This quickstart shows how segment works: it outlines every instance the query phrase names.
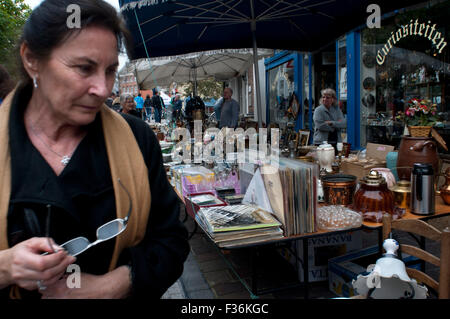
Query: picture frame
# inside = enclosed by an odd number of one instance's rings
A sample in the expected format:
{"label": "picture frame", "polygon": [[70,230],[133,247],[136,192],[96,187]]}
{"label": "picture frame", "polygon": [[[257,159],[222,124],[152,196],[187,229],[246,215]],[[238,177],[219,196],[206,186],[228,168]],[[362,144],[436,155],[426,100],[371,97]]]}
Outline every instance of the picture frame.
{"label": "picture frame", "polygon": [[298,135],[299,136],[298,141],[298,147],[303,147],[308,145],[309,143],[310,131],[308,130],[299,130]]}

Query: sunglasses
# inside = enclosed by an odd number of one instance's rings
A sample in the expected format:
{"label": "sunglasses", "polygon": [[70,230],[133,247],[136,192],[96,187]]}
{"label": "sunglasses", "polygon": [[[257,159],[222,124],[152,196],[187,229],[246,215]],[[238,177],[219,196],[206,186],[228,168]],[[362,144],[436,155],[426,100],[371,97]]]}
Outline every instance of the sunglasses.
{"label": "sunglasses", "polygon": [[[90,242],[86,237],[78,237],[70,240],[61,245],[60,246],[68,252],[68,254],[75,257],[95,245],[113,238],[117,236],[125,230],[132,210],[132,202],[131,197],[128,191],[119,179],[118,180],[119,184],[124,190],[127,194],[130,202],[127,216],[124,218],[118,218],[114,220],[110,221],[103,225],[98,228],[96,232],[97,238],[94,242]],[[52,247],[51,242],[49,247]]]}

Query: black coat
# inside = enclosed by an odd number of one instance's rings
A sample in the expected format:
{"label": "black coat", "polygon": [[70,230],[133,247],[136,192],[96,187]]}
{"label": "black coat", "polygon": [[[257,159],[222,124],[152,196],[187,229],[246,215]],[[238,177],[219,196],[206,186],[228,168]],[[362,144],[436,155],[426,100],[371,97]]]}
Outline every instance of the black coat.
{"label": "black coat", "polygon": [[[94,122],[88,126],[88,133],[74,152],[70,161],[58,177],[31,143],[25,130],[23,119],[23,113],[31,95],[31,86],[14,97],[10,120],[10,133],[12,178],[11,195],[8,217],[8,238],[10,246],[34,236],[45,236],[46,230],[47,205],[50,204],[51,220],[48,234],[59,244],[79,236],[86,236],[92,243],[96,238],[96,229],[105,223],[116,218],[114,192],[99,113]],[[186,229],[179,219],[179,199],[167,179],[163,164],[160,146],[153,132],[146,123],[136,117],[123,114],[134,134],[148,168],[151,193],[151,208],[145,237],[139,245],[124,250],[119,259],[118,265],[130,264],[135,273],[132,290],[133,297],[150,297],[159,298],[176,280],[182,274],[183,264],[189,252]],[[76,264],[80,266],[82,272],[94,274],[103,274],[107,272],[114,247],[115,238],[92,247],[78,256]],[[31,208],[39,219],[40,231],[29,227],[24,216],[24,208]],[[39,296],[36,292],[29,292],[22,290],[22,295],[26,297]],[[0,290],[0,296],[7,297],[9,289]]]}
{"label": "black coat", "polygon": [[153,107],[159,110],[163,109],[161,108],[166,106],[164,104],[164,103],[159,95],[153,95],[151,101]]}

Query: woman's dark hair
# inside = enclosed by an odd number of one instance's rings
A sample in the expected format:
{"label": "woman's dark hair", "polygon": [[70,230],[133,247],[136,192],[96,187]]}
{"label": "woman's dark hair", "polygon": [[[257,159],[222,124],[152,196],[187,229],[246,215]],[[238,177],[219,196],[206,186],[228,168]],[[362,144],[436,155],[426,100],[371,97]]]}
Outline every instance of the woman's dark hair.
{"label": "woman's dark hair", "polygon": [[0,99],[3,100],[14,87],[14,83],[11,78],[8,72],[4,66],[0,64]]}
{"label": "woman's dark hair", "polygon": [[[53,50],[64,42],[69,38],[89,26],[100,26],[112,31],[116,35],[118,44],[118,49],[122,50],[124,45],[129,57],[131,54],[131,46],[132,38],[124,22],[114,7],[102,0],[44,0],[39,6],[34,9],[25,24],[22,35],[19,42],[19,49],[21,44],[25,42],[36,58],[44,60],[48,58]],[[68,24],[71,20],[74,11],[68,10],[69,5],[77,5],[80,9],[80,28],[70,28]],[[27,82],[31,80],[25,70],[21,61],[20,62],[21,67],[24,78]]]}

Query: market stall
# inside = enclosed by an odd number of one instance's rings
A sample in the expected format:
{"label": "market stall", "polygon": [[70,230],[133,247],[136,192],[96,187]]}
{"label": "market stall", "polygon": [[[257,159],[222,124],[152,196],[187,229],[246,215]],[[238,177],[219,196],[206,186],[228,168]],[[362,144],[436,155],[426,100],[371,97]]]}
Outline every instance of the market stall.
{"label": "market stall", "polygon": [[[337,153],[332,146],[325,144],[318,147],[302,144],[301,132],[296,136],[283,136],[281,140],[290,140],[285,150],[282,146],[279,152],[259,152],[253,148],[244,148],[233,141],[231,151],[223,152],[231,146],[223,144],[226,138],[219,136],[221,131],[182,141],[178,140],[174,131],[169,128],[163,133],[161,128],[153,128],[165,137],[160,141],[168,175],[175,190],[186,207],[187,214],[194,219],[207,238],[221,251],[252,247],[257,251],[259,247],[284,244],[304,261],[311,259],[311,239],[328,237],[365,228],[378,231],[379,243],[377,252],[378,256],[382,253],[382,220],[384,214],[389,214],[395,220],[425,220],[442,217],[450,214],[449,190],[450,164],[442,160],[439,169],[446,169],[447,181],[439,194],[435,192],[434,182],[438,172],[433,173],[433,164],[425,158],[417,157],[409,172],[409,176],[405,177],[396,163],[392,165],[389,156],[394,148],[388,145],[370,144],[365,152],[354,153],[338,143]],[[318,279],[311,275],[311,269],[316,270],[315,265],[308,262],[301,262],[302,277],[298,279],[305,285],[307,295],[309,282]],[[257,287],[256,274],[248,291],[256,296],[265,293]],[[189,157],[176,156],[181,152],[189,152]],[[290,255],[289,261],[296,263]]]}

